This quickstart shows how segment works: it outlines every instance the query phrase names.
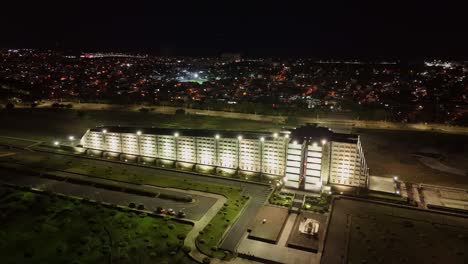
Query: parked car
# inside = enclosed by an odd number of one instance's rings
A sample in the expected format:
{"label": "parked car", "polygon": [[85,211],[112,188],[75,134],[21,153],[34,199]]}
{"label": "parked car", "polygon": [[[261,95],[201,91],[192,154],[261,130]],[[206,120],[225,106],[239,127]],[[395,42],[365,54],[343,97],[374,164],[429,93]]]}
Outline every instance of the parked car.
{"label": "parked car", "polygon": [[133,202],[129,204],[128,207],[131,208],[135,208],[136,207],[135,202],[134,204]]}
{"label": "parked car", "polygon": [[144,210],[145,208],[143,204],[139,204],[137,208],[139,210]]}
{"label": "parked car", "polygon": [[186,213],[183,211],[179,211],[177,215],[177,217],[181,218],[185,218],[186,217]]}
{"label": "parked car", "polygon": [[161,207],[157,207],[156,211],[154,211],[158,214],[162,214],[166,213],[166,210],[165,209]]}
{"label": "parked car", "polygon": [[167,211],[167,214],[170,215],[174,215],[177,213],[171,208],[170,207]]}

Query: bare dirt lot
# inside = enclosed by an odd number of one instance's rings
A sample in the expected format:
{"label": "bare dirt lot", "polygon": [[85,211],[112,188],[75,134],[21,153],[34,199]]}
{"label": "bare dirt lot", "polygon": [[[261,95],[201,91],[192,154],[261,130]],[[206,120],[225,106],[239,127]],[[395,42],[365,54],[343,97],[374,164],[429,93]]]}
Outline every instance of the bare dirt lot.
{"label": "bare dirt lot", "polygon": [[384,176],[390,177],[395,176],[399,176],[401,180],[418,183],[423,182],[429,184],[435,184],[465,188],[468,187],[468,175],[458,175],[430,168],[419,161],[417,157],[413,155],[416,152],[421,152],[437,153],[441,158],[441,163],[460,170],[468,171],[468,136],[425,132],[392,131],[376,130],[364,130],[360,129],[354,132],[360,134],[364,151],[371,175]]}
{"label": "bare dirt lot", "polygon": [[347,199],[335,199],[322,259],[323,264],[336,263],[468,263],[468,255],[466,251],[468,247],[468,219],[420,210]]}

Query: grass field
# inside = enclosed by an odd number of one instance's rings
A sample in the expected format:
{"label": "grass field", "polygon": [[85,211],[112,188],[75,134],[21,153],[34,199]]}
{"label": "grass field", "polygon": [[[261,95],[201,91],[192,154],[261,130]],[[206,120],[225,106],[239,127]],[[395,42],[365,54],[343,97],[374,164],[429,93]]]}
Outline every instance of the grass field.
{"label": "grass field", "polygon": [[419,151],[440,153],[444,157],[442,161],[445,164],[468,171],[468,136],[444,134],[439,133],[425,132],[392,131],[378,130],[361,130],[353,131],[360,134],[365,155],[370,171],[370,175],[385,176],[397,176],[404,181],[417,182],[423,182],[429,184],[436,184],[460,187],[468,187],[468,175],[463,176],[448,173],[432,169],[424,165],[419,161],[412,154]]}
{"label": "grass field", "polygon": [[2,227],[0,231],[0,254],[2,258],[2,263],[72,263],[76,264],[83,263],[193,263],[182,251],[183,239],[190,230],[191,226],[166,219],[147,216],[105,207],[101,205],[66,199],[52,194],[41,194],[18,190],[0,186],[0,222]]}
{"label": "grass field", "polygon": [[226,258],[226,253],[217,249],[218,244],[228,226],[233,222],[249,198],[241,195],[241,189],[209,183],[201,181],[191,181],[170,177],[166,177],[159,175],[155,175],[157,171],[125,166],[126,165],[114,166],[110,163],[102,162],[88,162],[88,160],[64,156],[46,156],[30,152],[32,153],[25,153],[20,156],[13,156],[9,157],[9,161],[15,163],[19,163],[30,169],[34,169],[53,174],[55,170],[83,174],[96,177],[142,184],[148,184],[163,187],[167,187],[188,190],[194,190],[219,194],[225,196],[228,200],[224,207],[211,221],[199,236],[197,240],[201,251],[210,256],[222,258]]}
{"label": "grass field", "polygon": [[[166,127],[189,128],[212,129],[251,131],[260,130],[268,130],[274,128],[281,128],[281,126],[273,123],[256,121],[215,117],[188,115],[169,115],[149,113],[100,110],[90,111],[85,111],[83,116],[80,116],[76,110],[64,109],[16,109],[13,111],[8,111],[0,110],[0,122],[5,125],[0,126],[0,135],[30,138],[38,140],[51,141],[58,139],[66,140],[69,135],[73,135],[78,138],[82,136],[87,129],[102,125],[115,125],[141,127]],[[34,128],[33,132],[30,128]]]}

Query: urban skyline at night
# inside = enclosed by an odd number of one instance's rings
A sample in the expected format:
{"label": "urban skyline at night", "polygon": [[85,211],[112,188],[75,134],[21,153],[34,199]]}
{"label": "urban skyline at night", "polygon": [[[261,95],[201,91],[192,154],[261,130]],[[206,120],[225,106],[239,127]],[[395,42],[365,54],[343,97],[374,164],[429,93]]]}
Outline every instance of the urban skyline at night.
{"label": "urban skyline at night", "polygon": [[31,3],[19,0],[2,4],[0,23],[0,227],[0,263],[92,264],[97,263],[124,264],[243,264],[266,263],[303,264],[431,263],[468,264],[468,61],[465,10],[460,3],[434,1],[384,2],[330,0],[321,2],[227,1],[135,1],[123,3],[116,1],[42,1]]}

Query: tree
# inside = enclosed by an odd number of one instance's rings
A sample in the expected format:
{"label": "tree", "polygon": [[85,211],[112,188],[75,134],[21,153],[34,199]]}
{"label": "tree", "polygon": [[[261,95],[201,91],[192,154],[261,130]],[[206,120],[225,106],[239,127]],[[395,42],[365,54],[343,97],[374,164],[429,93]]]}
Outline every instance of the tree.
{"label": "tree", "polygon": [[10,102],[6,104],[5,107],[7,109],[14,109],[15,107],[16,106],[12,103]]}

